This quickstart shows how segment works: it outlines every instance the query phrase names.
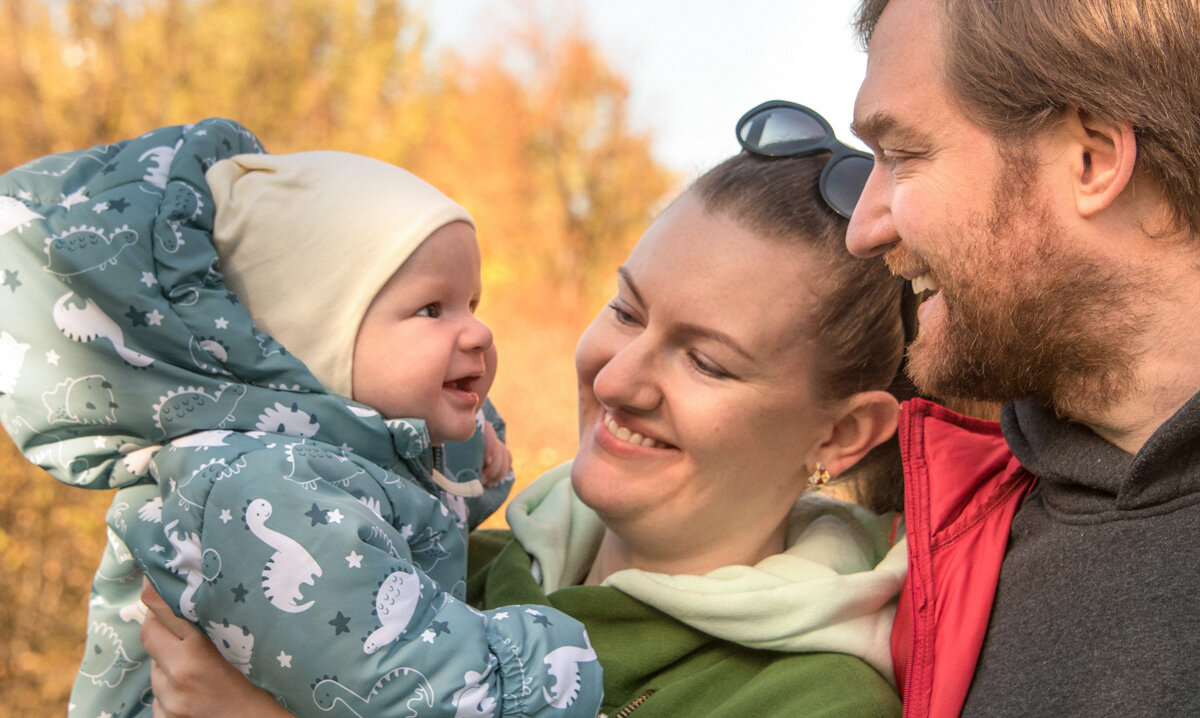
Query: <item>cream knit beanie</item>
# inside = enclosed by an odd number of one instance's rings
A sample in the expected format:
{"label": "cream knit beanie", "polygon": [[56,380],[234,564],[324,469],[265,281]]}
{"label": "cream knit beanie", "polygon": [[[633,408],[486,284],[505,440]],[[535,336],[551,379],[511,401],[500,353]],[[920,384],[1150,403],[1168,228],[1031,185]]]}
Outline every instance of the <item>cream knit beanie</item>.
{"label": "cream knit beanie", "polygon": [[353,154],[323,151],[283,155],[245,154],[217,162],[205,173],[216,207],[214,239],[226,283],[248,309],[259,329],[268,333],[301,360],[326,389],[352,397],[352,363],[356,333],[369,304],[393,274],[430,234],[454,220],[473,223],[467,211],[418,177],[391,164]]}

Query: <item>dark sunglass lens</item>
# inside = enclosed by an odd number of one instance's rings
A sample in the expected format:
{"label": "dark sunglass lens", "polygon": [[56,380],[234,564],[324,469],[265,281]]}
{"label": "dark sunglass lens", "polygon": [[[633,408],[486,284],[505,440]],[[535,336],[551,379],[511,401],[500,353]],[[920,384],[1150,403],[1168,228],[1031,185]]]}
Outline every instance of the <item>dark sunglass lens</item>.
{"label": "dark sunglass lens", "polygon": [[806,113],[792,108],[779,107],[765,110],[754,115],[742,123],[738,130],[741,141],[746,145],[763,154],[774,155],[788,155],[804,150],[815,142],[826,139],[826,131],[818,121]]}
{"label": "dark sunglass lens", "polygon": [[831,207],[843,216],[849,218],[863,190],[874,164],[872,158],[859,155],[850,155],[840,159],[827,169],[821,189],[824,197]]}

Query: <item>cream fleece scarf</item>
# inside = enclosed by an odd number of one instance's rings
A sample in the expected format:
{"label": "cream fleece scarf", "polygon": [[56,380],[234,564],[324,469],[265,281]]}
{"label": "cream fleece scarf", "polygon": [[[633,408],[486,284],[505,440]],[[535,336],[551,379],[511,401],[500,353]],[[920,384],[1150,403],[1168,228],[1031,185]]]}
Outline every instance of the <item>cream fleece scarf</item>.
{"label": "cream fleece scarf", "polygon": [[326,388],[351,398],[353,349],[359,325],[373,298],[401,265],[432,232],[453,221],[473,222],[466,211],[432,186],[399,167],[359,155],[324,151],[283,155],[244,154],[215,163],[205,174],[216,204],[214,239],[226,284],[248,308],[256,324],[298,357]]}
{"label": "cream fleece scarf", "polygon": [[[907,570],[906,540],[888,546],[893,523],[892,517],[874,515],[862,507],[817,495],[805,495],[796,504],[789,520],[788,549],[751,566],[727,566],[702,576],[662,574],[633,569],[616,572],[603,582],[711,636],[754,648],[794,652],[839,652],[857,656],[876,668],[891,683],[894,679],[890,648],[890,635],[897,598]],[[505,516],[518,542],[535,560],[535,574],[547,592],[584,581],[605,530],[598,516],[577,499],[571,487],[569,462],[549,471],[514,498]]]}

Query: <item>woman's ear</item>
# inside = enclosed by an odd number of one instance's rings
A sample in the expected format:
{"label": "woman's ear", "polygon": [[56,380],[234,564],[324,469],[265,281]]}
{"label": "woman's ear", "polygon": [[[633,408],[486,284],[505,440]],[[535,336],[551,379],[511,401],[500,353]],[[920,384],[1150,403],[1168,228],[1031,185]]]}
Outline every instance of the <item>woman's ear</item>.
{"label": "woman's ear", "polygon": [[892,436],[895,432],[898,424],[899,404],[895,397],[885,391],[875,390],[856,394],[845,401],[839,418],[835,420],[827,439],[817,449],[817,458],[835,478],[849,469],[872,449]]}
{"label": "woman's ear", "polygon": [[1062,112],[1061,131],[1065,134],[1068,150],[1064,157],[1073,191],[1076,209],[1081,217],[1090,218],[1112,205],[1131,182],[1137,158],[1137,140],[1130,122],[1113,122],[1097,118],[1085,111],[1077,108],[1068,108]]}

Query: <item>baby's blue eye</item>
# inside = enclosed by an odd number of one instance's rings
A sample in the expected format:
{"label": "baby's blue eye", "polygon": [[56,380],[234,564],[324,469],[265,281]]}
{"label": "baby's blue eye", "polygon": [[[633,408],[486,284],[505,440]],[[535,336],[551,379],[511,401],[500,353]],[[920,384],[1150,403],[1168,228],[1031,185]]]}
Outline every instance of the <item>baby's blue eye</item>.
{"label": "baby's blue eye", "polygon": [[416,312],[416,316],[421,316],[431,318],[435,318],[439,317],[441,313],[440,306],[438,303],[432,303],[427,305],[426,305]]}

